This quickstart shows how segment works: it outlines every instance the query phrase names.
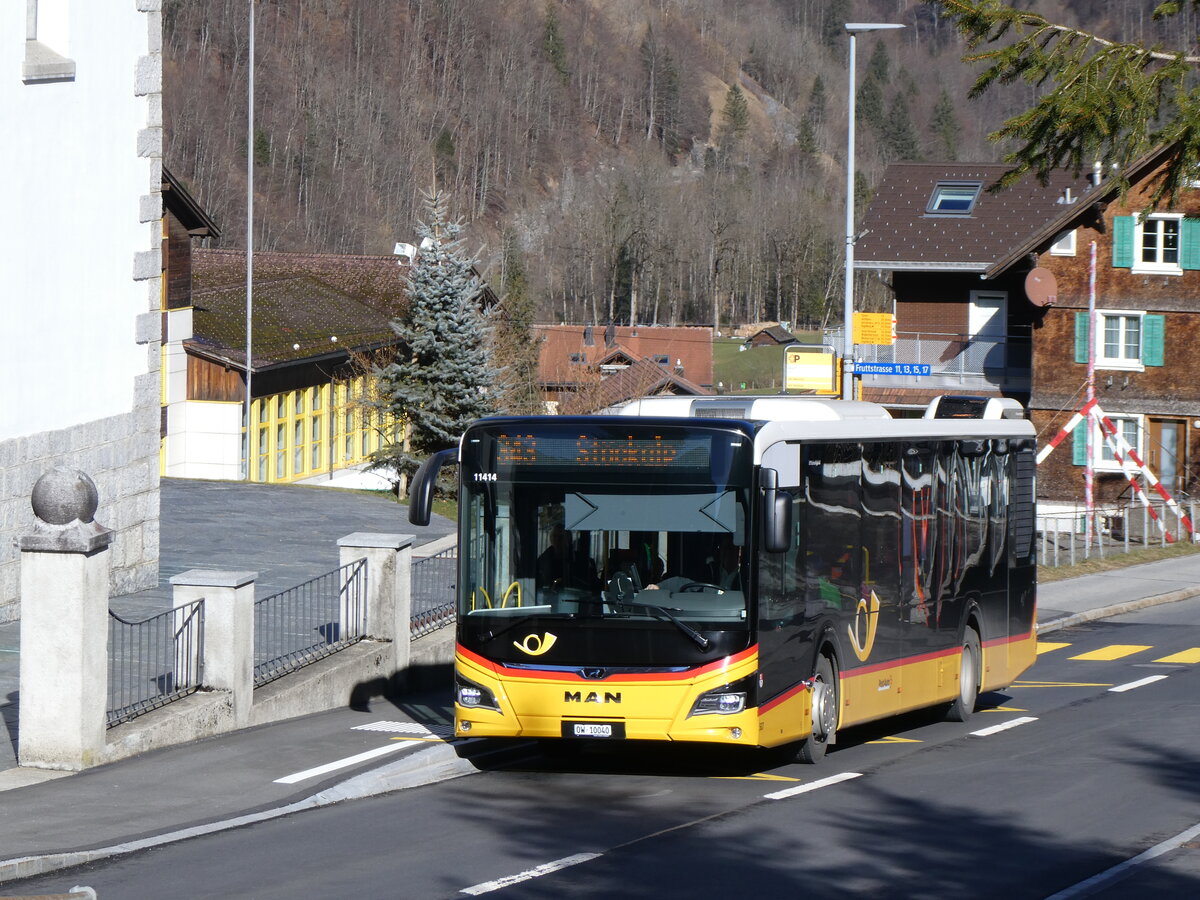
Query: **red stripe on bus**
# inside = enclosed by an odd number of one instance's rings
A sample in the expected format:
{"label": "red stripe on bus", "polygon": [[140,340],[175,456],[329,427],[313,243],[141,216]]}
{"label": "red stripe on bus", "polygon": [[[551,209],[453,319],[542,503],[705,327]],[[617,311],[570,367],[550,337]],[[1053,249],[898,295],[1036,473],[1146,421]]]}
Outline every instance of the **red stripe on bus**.
{"label": "red stripe on bus", "polygon": [[[682,682],[733,667],[753,657],[759,648],[755,645],[746,650],[694,669],[678,672],[640,673],[625,673],[615,674],[602,680],[608,683],[650,682]],[[532,669],[514,669],[491,661],[457,643],[456,652],[468,660],[494,673],[497,677],[534,679],[556,681],[590,682],[575,671],[551,671]],[[582,665],[577,668],[587,668]]]}

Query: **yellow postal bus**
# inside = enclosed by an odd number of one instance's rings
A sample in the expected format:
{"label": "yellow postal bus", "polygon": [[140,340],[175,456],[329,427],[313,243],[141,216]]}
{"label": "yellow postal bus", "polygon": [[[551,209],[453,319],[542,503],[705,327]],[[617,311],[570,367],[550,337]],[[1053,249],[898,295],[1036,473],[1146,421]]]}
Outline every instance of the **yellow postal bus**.
{"label": "yellow postal bus", "polygon": [[972,713],[979,693],[1011,684],[1035,659],[1034,430],[1013,402],[940,397],[920,419],[899,419],[875,404],[809,397],[646,398],[611,416],[490,418],[471,424],[458,447],[428,459],[414,478],[410,520],[428,523],[433,481],[441,464],[458,459],[460,482],[455,721],[457,735],[563,740],[684,741],[768,747],[794,743],[801,760],[817,762],[842,728],[922,707],[944,705],[949,716],[962,721]]}

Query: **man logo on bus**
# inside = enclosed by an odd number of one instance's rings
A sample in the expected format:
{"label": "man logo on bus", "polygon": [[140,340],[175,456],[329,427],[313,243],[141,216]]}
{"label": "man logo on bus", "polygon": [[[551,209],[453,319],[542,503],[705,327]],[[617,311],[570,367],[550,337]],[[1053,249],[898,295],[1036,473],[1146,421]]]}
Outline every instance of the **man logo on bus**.
{"label": "man logo on bus", "polygon": [[513,646],[525,653],[532,656],[539,656],[548,652],[557,640],[556,636],[548,632],[543,635],[529,634],[520,642],[513,641]]}
{"label": "man logo on bus", "polygon": [[[876,634],[880,602],[876,593],[872,589],[869,599],[860,598],[857,605],[853,622],[847,626],[848,634],[854,653],[860,661],[865,661],[869,656],[872,650]],[[866,632],[865,641],[860,640],[860,635],[862,628],[860,621],[866,613]]]}

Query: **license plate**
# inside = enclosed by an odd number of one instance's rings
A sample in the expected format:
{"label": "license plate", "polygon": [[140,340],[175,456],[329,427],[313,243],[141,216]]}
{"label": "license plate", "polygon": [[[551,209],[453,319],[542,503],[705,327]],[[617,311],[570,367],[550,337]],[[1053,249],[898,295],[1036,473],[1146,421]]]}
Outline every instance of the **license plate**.
{"label": "license plate", "polygon": [[566,738],[597,738],[601,739],[624,738],[624,723],[596,722],[577,722],[564,722],[562,726],[562,736]]}

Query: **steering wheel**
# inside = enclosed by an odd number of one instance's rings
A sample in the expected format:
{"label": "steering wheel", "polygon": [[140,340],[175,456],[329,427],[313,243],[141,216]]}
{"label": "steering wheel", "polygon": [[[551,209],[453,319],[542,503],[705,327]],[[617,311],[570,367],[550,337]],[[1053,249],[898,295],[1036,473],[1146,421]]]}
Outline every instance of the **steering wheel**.
{"label": "steering wheel", "polygon": [[717,585],[711,583],[699,582],[690,582],[681,586],[678,591],[680,593],[693,593],[708,592],[721,593],[724,589]]}

